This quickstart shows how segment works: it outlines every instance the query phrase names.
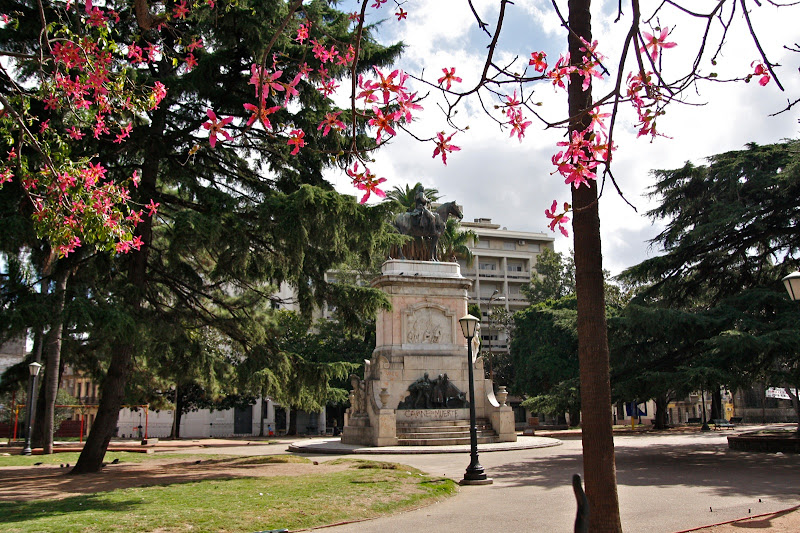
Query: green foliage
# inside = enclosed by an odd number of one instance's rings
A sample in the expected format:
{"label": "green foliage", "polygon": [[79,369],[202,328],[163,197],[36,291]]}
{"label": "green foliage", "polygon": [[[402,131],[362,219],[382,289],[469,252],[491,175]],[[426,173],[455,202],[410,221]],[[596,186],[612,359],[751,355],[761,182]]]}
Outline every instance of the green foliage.
{"label": "green foliage", "polygon": [[[523,394],[533,397],[535,404],[546,413],[556,408],[558,412],[573,411],[580,408],[580,399],[577,390],[578,365],[577,314],[577,300],[573,295],[559,300],[552,300],[528,307],[514,315],[514,333],[511,343],[511,355],[515,371],[515,378],[512,391],[517,394]],[[576,390],[567,394],[572,389]]]}
{"label": "green foliage", "polygon": [[467,266],[471,266],[473,262],[473,255],[469,245],[478,242],[478,236],[473,230],[461,230],[459,220],[450,217],[446,222],[444,232],[440,237],[438,243],[440,260],[456,262],[459,260],[464,260]]}
{"label": "green foliage", "polygon": [[[390,191],[387,191],[386,196],[387,203],[391,205],[392,212],[397,213],[405,211],[410,211],[414,209],[416,204],[416,192],[418,187],[423,186],[419,181],[413,186],[405,185],[404,187],[396,186]],[[440,197],[439,191],[434,188],[424,188],[424,195],[432,202],[438,201]]]}
{"label": "green foliage", "polygon": [[[796,202],[800,191],[800,145],[797,140],[765,146],[750,144],[747,149],[711,156],[707,166],[696,166],[690,163],[677,170],[660,170],[652,172],[657,181],[650,194],[660,200],[660,206],[647,213],[653,220],[668,220],[665,229],[650,243],[666,252],[625,271],[622,277],[635,282],[651,284],[644,294],[659,297],[666,303],[679,306],[709,305],[744,288],[776,285],[782,276],[797,268],[796,252],[800,249],[800,241],[796,229],[800,219],[800,205]],[[785,257],[783,266],[775,266],[776,259]]]}
{"label": "green foliage", "polygon": [[522,288],[522,292],[533,305],[550,299],[557,300],[575,293],[575,267],[572,255],[566,257],[561,253],[545,247],[538,256],[530,284]]}
{"label": "green foliage", "polygon": [[763,379],[776,386],[797,383],[798,355],[800,351],[800,308],[788,299],[779,279],[797,267],[796,253],[800,244],[796,228],[800,213],[796,200],[800,187],[799,143],[795,141],[765,146],[748,145],[748,149],[711,156],[707,166],[685,165],[682,169],[654,171],[657,181],[651,193],[662,203],[648,214],[655,219],[667,219],[666,227],[651,243],[663,248],[666,253],[628,269],[620,277],[626,282],[643,285],[641,292],[618,318],[611,320],[615,375],[613,379],[618,389],[642,399],[655,394],[727,385],[731,389]]}
{"label": "green foliage", "polygon": [[365,360],[370,358],[375,345],[373,334],[374,322],[365,322],[359,332],[345,329],[339,322],[332,320],[321,320],[312,325],[311,320],[291,311],[278,311],[276,335],[273,342],[278,351],[263,349],[254,350],[238,367],[239,379],[250,390],[259,390],[281,404],[309,411],[319,411],[328,402],[341,403],[346,402],[348,397],[345,380],[351,373],[360,372]]}

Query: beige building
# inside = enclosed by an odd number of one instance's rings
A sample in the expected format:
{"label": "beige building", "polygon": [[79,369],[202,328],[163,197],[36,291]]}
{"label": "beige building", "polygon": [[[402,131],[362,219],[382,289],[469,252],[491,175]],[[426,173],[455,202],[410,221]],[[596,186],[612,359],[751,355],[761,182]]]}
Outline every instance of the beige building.
{"label": "beige building", "polygon": [[462,275],[474,281],[469,293],[469,304],[480,305],[483,346],[491,350],[508,350],[508,343],[505,335],[494,327],[490,320],[489,307],[502,306],[506,311],[513,313],[528,306],[528,302],[521,289],[528,284],[539,254],[546,248],[553,249],[554,238],[544,233],[539,233],[511,230],[494,223],[489,218],[480,218],[470,222],[461,221],[461,229],[473,231],[478,237],[478,241],[470,246],[474,259],[471,266],[467,266],[465,261],[459,260]]}

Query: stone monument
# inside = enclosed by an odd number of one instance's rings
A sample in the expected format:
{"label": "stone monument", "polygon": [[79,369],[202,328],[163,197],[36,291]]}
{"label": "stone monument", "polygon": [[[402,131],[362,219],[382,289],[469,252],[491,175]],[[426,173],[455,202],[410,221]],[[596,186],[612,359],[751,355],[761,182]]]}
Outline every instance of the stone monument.
{"label": "stone monument", "polygon": [[[467,443],[469,424],[467,344],[457,320],[467,314],[467,293],[472,281],[462,277],[458,263],[400,260],[387,260],[382,267],[382,275],[372,281],[372,286],[384,290],[391,301],[392,311],[381,311],[376,320],[376,346],[370,361],[366,362],[364,379],[351,375],[351,406],[347,413],[341,442],[371,446],[384,446],[408,444],[444,444]],[[484,377],[483,358],[476,357],[469,363],[474,365],[476,415],[482,430],[479,442],[507,442],[516,440],[513,412],[505,403],[505,394],[501,394],[502,403],[494,395],[492,383]]]}

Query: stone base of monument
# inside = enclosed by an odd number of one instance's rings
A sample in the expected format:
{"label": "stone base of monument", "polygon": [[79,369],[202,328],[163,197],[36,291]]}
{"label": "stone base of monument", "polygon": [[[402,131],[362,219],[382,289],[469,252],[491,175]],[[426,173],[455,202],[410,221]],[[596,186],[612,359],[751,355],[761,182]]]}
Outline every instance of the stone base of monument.
{"label": "stone base of monument", "polygon": [[475,380],[475,408],[478,421],[478,443],[517,441],[512,409],[505,404],[505,392],[496,399],[491,381],[484,379],[483,358],[468,359],[466,342],[457,320],[467,314],[467,290],[472,282],[461,275],[458,263],[390,260],[383,264],[381,276],[372,281],[372,286],[382,289],[390,299],[392,310],[379,313],[376,322],[376,347],[370,361],[366,362],[364,378],[352,375],[350,402],[342,437],[342,443],[372,446],[413,445],[448,445],[469,443],[469,403],[465,393],[468,389],[469,364],[473,365]]}

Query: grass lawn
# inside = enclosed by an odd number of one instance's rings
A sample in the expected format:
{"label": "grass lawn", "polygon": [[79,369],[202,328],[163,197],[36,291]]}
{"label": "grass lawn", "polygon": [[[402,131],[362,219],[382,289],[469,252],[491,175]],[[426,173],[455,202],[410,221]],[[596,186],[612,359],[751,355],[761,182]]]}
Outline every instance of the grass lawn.
{"label": "grass lawn", "polygon": [[[74,465],[77,461],[80,452],[65,452],[46,455],[33,455],[29,456],[17,455],[0,455],[0,468],[11,466],[31,466],[37,463],[50,464],[67,464]],[[182,458],[194,458],[198,455],[187,453],[162,453],[154,454],[127,452],[107,452],[103,461],[110,462],[117,458],[122,462],[138,463],[154,459],[173,458],[177,459]],[[212,458],[220,456],[209,455],[202,458]]]}
{"label": "grass lawn", "polygon": [[[55,532],[94,531],[134,532],[158,530],[162,532],[197,531],[243,532],[287,528],[291,530],[380,515],[410,508],[454,494],[458,488],[452,480],[427,476],[406,466],[372,461],[339,459],[348,468],[334,473],[222,479],[118,490],[57,500],[38,500],[26,502],[0,502],[0,524],[4,532],[41,531]],[[286,459],[264,457],[244,459],[253,464],[275,461],[308,461],[290,456],[278,456]]]}

